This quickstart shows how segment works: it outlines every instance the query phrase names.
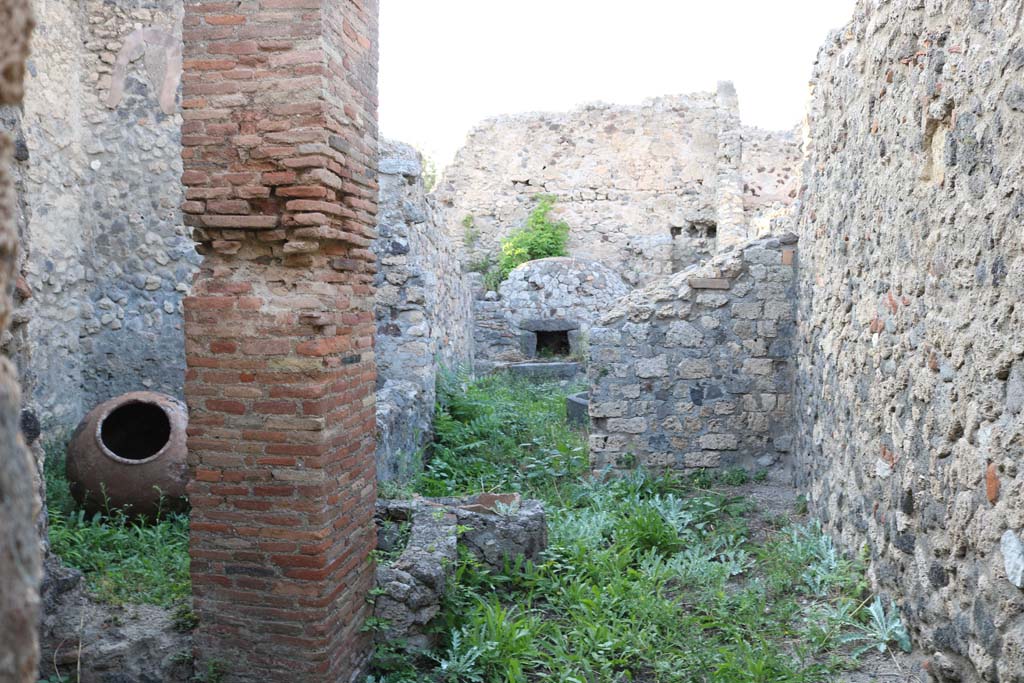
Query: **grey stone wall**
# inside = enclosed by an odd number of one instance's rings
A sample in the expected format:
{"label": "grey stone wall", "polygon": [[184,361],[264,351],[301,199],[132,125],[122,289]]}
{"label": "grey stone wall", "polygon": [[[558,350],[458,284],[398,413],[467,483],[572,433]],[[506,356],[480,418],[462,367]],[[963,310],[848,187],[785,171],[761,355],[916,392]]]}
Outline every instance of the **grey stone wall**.
{"label": "grey stone wall", "polygon": [[378,235],[371,248],[378,257],[375,348],[378,374],[378,476],[383,479],[406,476],[416,466],[415,455],[431,437],[437,367],[470,366],[473,355],[473,320],[470,278],[462,274],[462,243],[450,240],[440,221],[436,205],[424,190],[421,156],[410,145],[385,140],[380,144]]}
{"label": "grey stone wall", "polygon": [[476,318],[477,358],[498,361],[532,358],[537,355],[537,332],[566,332],[572,355],[581,356],[585,351],[589,329],[597,319],[631,290],[612,269],[600,263],[577,258],[554,257],[527,262],[514,269],[500,286],[497,301],[487,298],[476,301]]}
{"label": "grey stone wall", "polygon": [[659,469],[740,466],[750,468],[772,466],[790,451],[792,440],[793,337],[795,330],[795,235],[787,235],[746,242],[700,266],[695,266],[627,295],[590,330],[590,454],[594,468],[626,468],[638,465]]}
{"label": "grey stone wall", "polygon": [[[436,193],[453,240],[467,241],[471,265],[495,258],[501,239],[523,224],[539,193],[552,194],[558,199],[552,215],[570,224],[569,255],[601,262],[617,271],[631,286],[648,283],[714,254],[718,248],[748,238],[750,217],[776,198],[758,195],[754,189],[766,185],[772,169],[793,166],[789,161],[798,150],[793,135],[756,132],[757,159],[748,164],[742,160],[748,131],[740,127],[737,96],[730,83],[721,83],[718,92],[658,98],[637,106],[590,105],[568,113],[527,114],[490,119],[474,129],[440,181]],[[792,201],[785,191],[780,200]],[[467,216],[473,225],[467,234]]]}
{"label": "grey stone wall", "polygon": [[800,233],[801,254],[797,453],[800,472],[814,510],[852,553],[868,547],[871,576],[878,590],[895,597],[918,645],[932,657],[929,667],[940,681],[1024,681],[1024,559],[1020,542],[1024,529],[1024,307],[1024,254],[1021,250],[1024,164],[1024,1],[891,0],[859,3],[854,22],[832,36],[820,52],[814,76]]}
{"label": "grey stone wall", "polygon": [[482,369],[489,362],[511,362],[523,360],[524,356],[520,334],[514,329],[509,320],[508,312],[503,302],[495,297],[491,298],[494,293],[485,294],[482,290],[477,290],[477,297],[474,303],[474,340],[476,352],[475,365]]}
{"label": "grey stone wall", "polygon": [[15,194],[14,216],[19,246],[15,266],[17,272],[13,296],[15,306],[9,328],[4,330],[0,339],[0,352],[14,362],[19,374],[19,381],[24,396],[31,395],[30,374],[30,345],[28,341],[27,308],[24,304],[30,293],[27,283],[22,274],[26,258],[25,241],[29,212],[29,204],[26,192],[26,177],[29,155],[26,141],[21,106],[0,106],[0,133],[6,132],[13,141],[12,163],[9,169],[13,182]]}
{"label": "grey stone wall", "polygon": [[27,398],[45,421],[72,426],[93,403],[132,389],[150,389],[180,395],[184,374],[184,350],[180,305],[198,258],[181,220],[181,116],[163,111],[157,97],[167,74],[175,78],[174,60],[165,47],[148,41],[125,69],[123,97],[111,108],[107,102],[116,61],[129,36],[139,28],[153,27],[170,42],[180,42],[182,6],[177,0],[82,0],[35,3],[38,22],[21,119],[24,147],[22,174],[25,193],[21,270],[25,296],[17,316],[24,329],[16,328],[7,348],[21,363]]}

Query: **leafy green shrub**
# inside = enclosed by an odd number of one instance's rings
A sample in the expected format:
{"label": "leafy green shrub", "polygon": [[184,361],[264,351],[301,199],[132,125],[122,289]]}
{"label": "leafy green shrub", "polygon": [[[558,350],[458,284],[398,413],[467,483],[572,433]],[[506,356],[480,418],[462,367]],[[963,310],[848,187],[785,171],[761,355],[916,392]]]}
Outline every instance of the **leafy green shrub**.
{"label": "leafy green shrub", "polygon": [[738,467],[728,469],[721,474],[720,479],[722,483],[731,486],[742,486],[749,482],[750,478],[749,474],[745,469]]}
{"label": "leafy green shrub", "polygon": [[615,538],[617,542],[630,546],[641,552],[652,550],[666,556],[674,554],[682,548],[681,540],[676,530],[657,509],[649,505],[642,505],[629,510],[620,517],[615,529]]}
{"label": "leafy green shrub", "polygon": [[499,282],[505,280],[514,268],[529,261],[543,258],[567,255],[566,247],[568,239],[569,225],[563,221],[553,221],[549,215],[555,205],[555,197],[548,195],[540,195],[536,206],[530,214],[524,227],[504,239],[501,244],[501,252],[498,264]]}

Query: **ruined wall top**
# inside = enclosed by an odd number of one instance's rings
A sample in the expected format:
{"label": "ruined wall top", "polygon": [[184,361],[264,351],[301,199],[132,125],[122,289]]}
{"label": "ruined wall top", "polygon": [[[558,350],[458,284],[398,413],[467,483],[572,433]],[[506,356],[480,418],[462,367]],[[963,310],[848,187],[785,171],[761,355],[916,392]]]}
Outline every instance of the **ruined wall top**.
{"label": "ruined wall top", "polygon": [[415,473],[416,456],[432,436],[436,379],[439,367],[456,368],[470,367],[473,355],[473,327],[472,292],[468,274],[462,274],[462,243],[449,239],[434,201],[425,191],[421,155],[410,145],[389,140],[380,141],[378,235],[371,247],[377,258],[375,310],[376,327],[375,356],[377,363],[377,472],[379,479],[405,478]]}
{"label": "ruined wall top", "polygon": [[795,330],[794,290],[796,255],[794,234],[744,242],[708,261],[632,292],[604,314],[590,334],[591,425],[590,440],[591,462],[596,468],[645,466],[659,468],[688,468],[733,466],[768,467],[789,452],[792,437],[790,404],[792,376],[791,341]]}
{"label": "ruined wall top", "polygon": [[[474,129],[435,190],[453,238],[466,241],[471,262],[480,267],[497,253],[501,239],[523,224],[540,193],[556,196],[555,215],[570,225],[569,254],[598,261],[615,269],[631,286],[646,283],[714,254],[723,235],[733,242],[749,238],[750,214],[781,194],[784,201],[791,201],[797,144],[792,134],[773,134],[741,129],[735,90],[724,82],[718,92],[659,97],[637,106],[590,104],[568,112],[520,114],[489,119]],[[745,137],[750,137],[755,154],[748,165],[742,159]]]}

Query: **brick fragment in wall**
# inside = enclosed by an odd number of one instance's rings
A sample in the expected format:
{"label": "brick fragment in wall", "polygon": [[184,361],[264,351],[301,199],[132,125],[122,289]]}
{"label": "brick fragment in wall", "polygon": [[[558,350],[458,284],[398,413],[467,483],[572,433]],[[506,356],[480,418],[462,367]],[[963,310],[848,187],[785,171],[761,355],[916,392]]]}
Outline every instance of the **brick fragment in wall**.
{"label": "brick fragment in wall", "polygon": [[379,210],[377,218],[377,237],[371,247],[378,260],[375,300],[377,377],[377,474],[380,479],[407,479],[417,472],[423,447],[431,441],[437,373],[442,368],[453,370],[471,367],[474,351],[472,283],[469,274],[463,272],[464,257],[460,242],[450,240],[435,200],[424,188],[422,157],[412,146],[392,141],[380,142]]}
{"label": "brick fragment in wall", "polygon": [[[796,264],[788,266],[789,280],[784,281],[764,263],[782,263],[782,250],[794,250],[795,235],[786,234],[742,243],[701,266],[695,266],[629,294],[606,312],[591,331],[589,378],[591,382],[591,458],[594,468],[629,466],[638,461],[655,468],[766,467],[786,460],[794,424],[789,403],[778,398],[792,392],[793,360],[788,352],[765,358],[769,348],[784,341],[783,349],[790,349],[795,325],[758,327],[768,314],[794,308]],[[656,299],[661,307],[657,314],[650,303]]]}
{"label": "brick fragment in wall", "polygon": [[861,4],[853,21],[821,47],[813,76],[800,218],[800,269],[797,350],[795,470],[812,509],[850,554],[868,547],[874,590],[894,598],[919,650],[938,654],[933,661],[961,681],[1024,679],[1024,626],[1018,618],[1023,600],[1016,540],[1024,528],[1024,499],[1011,493],[1024,487],[1024,468],[1020,467],[1024,429],[1020,414],[1024,273],[1019,228],[1024,211],[1020,180],[1024,172],[1024,119],[1016,95],[1024,70],[1020,0],[980,4],[967,0],[933,3],[901,1]]}
{"label": "brick fragment in wall", "polygon": [[452,239],[467,242],[470,264],[496,258],[501,239],[523,224],[539,194],[552,194],[557,200],[554,217],[570,224],[569,255],[600,262],[614,270],[631,286],[645,285],[713,255],[720,248],[717,227],[741,241],[749,236],[783,231],[798,185],[800,146],[795,132],[768,132],[740,125],[736,94],[729,83],[722,83],[718,92],[656,98],[638,106],[588,105],[570,112],[508,116],[487,120],[476,127],[445,173],[436,192]]}

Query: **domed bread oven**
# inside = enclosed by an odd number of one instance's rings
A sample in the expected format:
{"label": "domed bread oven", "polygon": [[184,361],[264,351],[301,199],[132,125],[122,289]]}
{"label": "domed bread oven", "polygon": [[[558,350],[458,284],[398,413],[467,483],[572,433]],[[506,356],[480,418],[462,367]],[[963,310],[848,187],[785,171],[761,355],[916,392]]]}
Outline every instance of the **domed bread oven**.
{"label": "domed bread oven", "polygon": [[[167,395],[144,391],[128,393],[102,403],[89,412],[78,426],[67,448],[66,471],[73,498],[90,513],[119,507],[132,514],[154,517],[159,509],[165,511],[183,508],[187,477],[186,446],[187,409],[183,403]],[[160,508],[161,495],[165,500]]]}

